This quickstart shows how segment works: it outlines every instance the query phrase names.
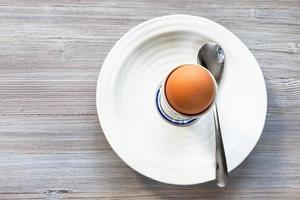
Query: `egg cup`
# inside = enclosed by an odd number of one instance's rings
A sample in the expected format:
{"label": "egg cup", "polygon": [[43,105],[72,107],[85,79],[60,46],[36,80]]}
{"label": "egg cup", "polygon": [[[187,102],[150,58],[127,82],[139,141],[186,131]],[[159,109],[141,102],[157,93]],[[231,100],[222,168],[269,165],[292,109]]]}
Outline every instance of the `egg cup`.
{"label": "egg cup", "polygon": [[[215,105],[216,93],[216,89],[214,93],[214,98],[210,105],[203,111],[197,114],[193,115],[189,115],[181,113],[175,110],[169,103],[166,97],[165,90],[166,86],[166,82],[168,78],[172,73],[174,70],[186,64],[183,64],[177,67],[168,74],[163,82],[158,89],[156,95],[156,106],[160,115],[162,116],[162,118],[168,122],[173,125],[180,126],[186,126],[191,125],[205,115],[209,113],[214,106]],[[215,88],[217,88],[217,84],[212,74],[206,69],[209,74],[212,78],[215,86]],[[192,65],[196,65],[205,69],[202,65],[194,64]]]}

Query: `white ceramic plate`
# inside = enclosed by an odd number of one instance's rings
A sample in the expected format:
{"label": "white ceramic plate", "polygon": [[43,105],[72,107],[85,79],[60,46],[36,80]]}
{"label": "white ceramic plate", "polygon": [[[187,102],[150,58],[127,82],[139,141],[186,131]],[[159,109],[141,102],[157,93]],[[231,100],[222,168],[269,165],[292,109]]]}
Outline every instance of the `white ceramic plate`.
{"label": "white ceramic plate", "polygon": [[217,23],[203,18],[185,15],[172,15],[152,19],[137,26],[124,35],[114,46],[104,61],[99,77],[97,91],[97,110],[102,128],[109,143],[122,160],[138,172],[157,181],[173,184],[193,184],[205,182],[215,178],[215,139],[213,126],[212,113],[210,113],[189,127],[179,127],[173,126],[163,120],[156,109],[155,98],[158,87],[167,74],[175,67],[181,64],[197,62],[197,53],[200,46],[209,41],[214,41],[220,44],[225,52],[226,60],[222,85],[219,89],[218,105],[228,166],[229,170],[235,169],[247,156],[258,142],[264,125],[267,105],[267,99],[265,83],[261,70],[254,57],[244,44],[231,32]]}

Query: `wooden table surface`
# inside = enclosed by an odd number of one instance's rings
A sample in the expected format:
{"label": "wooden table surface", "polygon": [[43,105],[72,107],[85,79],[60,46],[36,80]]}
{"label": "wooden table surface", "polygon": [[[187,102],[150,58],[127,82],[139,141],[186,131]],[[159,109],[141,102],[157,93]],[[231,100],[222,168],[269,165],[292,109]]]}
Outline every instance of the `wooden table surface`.
{"label": "wooden table surface", "polygon": [[[105,0],[101,1],[61,0],[44,1],[40,0],[0,0],[0,199],[136,199],[179,199],[300,199],[300,38],[300,0],[254,0],[201,1],[197,0],[135,0],[127,1]],[[168,14],[190,14],[209,18],[223,25],[233,32],[247,45],[259,62],[266,80],[268,95],[268,111],[265,128],[258,144],[247,159],[230,174],[230,181],[227,187],[222,189],[218,188],[213,181],[203,184],[191,186],[176,186],[159,183],[136,173],[117,157],[108,144],[102,132],[96,112],[95,95],[98,74],[107,53],[121,36],[134,26],[150,18]]]}

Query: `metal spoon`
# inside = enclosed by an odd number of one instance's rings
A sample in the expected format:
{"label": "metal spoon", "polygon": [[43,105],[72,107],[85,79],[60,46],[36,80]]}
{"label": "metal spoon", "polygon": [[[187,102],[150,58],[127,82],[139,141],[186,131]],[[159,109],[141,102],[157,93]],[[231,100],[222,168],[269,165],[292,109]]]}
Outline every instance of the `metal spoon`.
{"label": "metal spoon", "polygon": [[[198,53],[198,61],[202,66],[206,68],[211,72],[215,79],[219,86],[221,81],[224,69],[224,64],[225,56],[223,51],[221,47],[217,44],[213,42],[210,42],[201,47]],[[228,173],[225,153],[222,139],[221,128],[219,121],[217,103],[215,103],[214,116],[215,133],[216,141],[216,181],[218,186],[223,187],[225,186],[228,179]]]}

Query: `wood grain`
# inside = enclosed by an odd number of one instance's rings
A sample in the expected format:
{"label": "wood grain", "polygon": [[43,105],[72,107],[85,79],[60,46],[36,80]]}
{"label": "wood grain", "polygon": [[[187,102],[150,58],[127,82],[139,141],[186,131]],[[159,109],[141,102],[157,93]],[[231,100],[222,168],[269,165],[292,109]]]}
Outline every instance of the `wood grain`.
{"label": "wood grain", "polygon": [[[0,184],[0,199],[146,199],[300,199],[300,122],[300,0],[257,1],[245,0],[241,1],[229,0],[224,1],[190,0],[153,1],[147,0],[114,1],[108,0],[99,1],[61,0],[46,1],[40,0],[0,0]],[[118,158],[108,144],[101,130],[96,113],[95,94],[98,74],[105,56],[117,40],[132,27],[145,20],[158,16],[178,13],[195,15],[209,18],[225,26],[238,36],[249,48],[257,59],[264,73],[268,92],[268,114],[263,134],[257,146],[247,159],[231,173],[228,187],[221,189],[216,186],[214,182],[191,186],[176,186],[159,183],[137,174]]]}

